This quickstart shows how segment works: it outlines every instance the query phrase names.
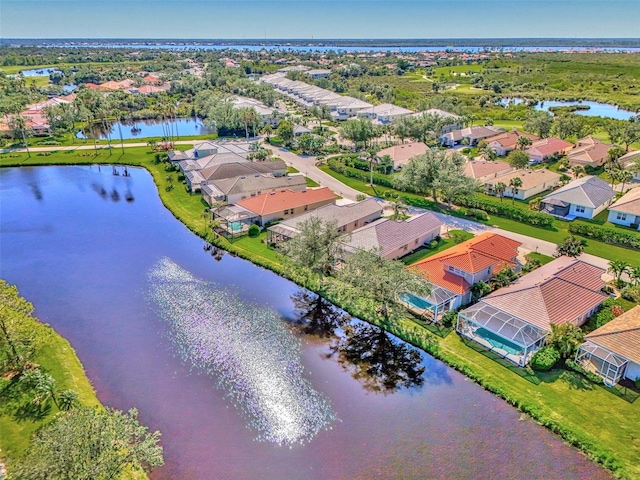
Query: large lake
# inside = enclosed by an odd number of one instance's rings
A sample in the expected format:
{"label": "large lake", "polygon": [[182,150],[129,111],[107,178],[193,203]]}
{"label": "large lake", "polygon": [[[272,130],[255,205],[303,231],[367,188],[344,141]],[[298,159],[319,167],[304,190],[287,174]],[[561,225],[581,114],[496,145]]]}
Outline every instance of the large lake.
{"label": "large lake", "polygon": [[[293,283],[240,259],[203,250],[203,243],[163,208],[149,173],[132,168],[128,177],[112,175],[111,167],[52,167],[0,169],[0,274],[35,305],[37,315],[72,342],[102,402],[120,409],[139,408],[142,423],[161,431],[167,465],[153,473],[153,479],[499,479],[603,479],[611,477],[574,449],[503,402],[428,355],[420,354],[414,373],[424,366],[423,385],[376,393],[376,377],[353,378],[354,369],[329,353],[345,339],[323,340],[291,328],[296,315],[291,296],[299,291]],[[408,358],[413,350],[397,341],[394,346]],[[353,338],[354,345],[374,345],[365,338]]]}

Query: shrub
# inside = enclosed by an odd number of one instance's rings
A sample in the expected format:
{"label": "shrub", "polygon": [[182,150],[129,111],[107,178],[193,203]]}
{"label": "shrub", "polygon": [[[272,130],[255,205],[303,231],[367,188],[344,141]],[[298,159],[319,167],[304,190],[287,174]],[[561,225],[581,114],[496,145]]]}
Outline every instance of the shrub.
{"label": "shrub", "polygon": [[[368,171],[363,171],[356,168],[349,167],[344,164],[337,158],[330,158],[327,162],[328,167],[335,172],[346,176],[352,178],[369,183],[370,179],[370,175]],[[373,177],[374,184],[391,188],[393,188],[393,182],[389,176],[374,172]]]}
{"label": "shrub", "polygon": [[477,196],[462,196],[453,200],[457,205],[473,209],[481,210],[489,214],[493,214],[497,215],[531,225],[547,228],[551,227],[553,222],[553,217],[547,214],[529,211],[515,207],[505,202],[495,201],[481,198]]}
{"label": "shrub", "polygon": [[446,327],[453,327],[455,324],[457,320],[458,314],[458,310],[450,310],[444,314],[441,319],[441,323]]}
{"label": "shrub", "polygon": [[568,368],[581,374],[587,378],[587,379],[593,383],[601,385],[604,384],[603,378],[596,374],[592,372],[586,370],[578,363],[572,360],[566,360],[565,365]]}
{"label": "shrub", "polygon": [[488,214],[484,211],[479,209],[472,208],[470,208],[466,211],[466,215],[469,216],[476,218],[476,219],[485,221],[489,219],[489,218]]}
{"label": "shrub", "polygon": [[560,353],[552,346],[544,346],[534,354],[531,360],[530,364],[532,369],[539,371],[548,371],[556,365],[560,359]]}
{"label": "shrub", "polygon": [[254,224],[253,224],[249,227],[248,232],[249,236],[252,237],[257,237],[260,233],[260,228],[258,225]]}
{"label": "shrub", "polygon": [[621,296],[625,299],[631,301],[635,303],[640,303],[640,286],[627,286],[621,290]]}
{"label": "shrub", "polygon": [[639,389],[640,389],[640,378],[637,378],[634,383],[636,388]]}
{"label": "shrub", "polygon": [[574,222],[570,224],[568,229],[570,233],[592,238],[603,242],[609,244],[640,250],[640,234],[628,231],[579,222]]}
{"label": "shrub", "polygon": [[432,249],[436,249],[438,246],[438,242],[435,240],[433,240],[429,242],[429,248]]}

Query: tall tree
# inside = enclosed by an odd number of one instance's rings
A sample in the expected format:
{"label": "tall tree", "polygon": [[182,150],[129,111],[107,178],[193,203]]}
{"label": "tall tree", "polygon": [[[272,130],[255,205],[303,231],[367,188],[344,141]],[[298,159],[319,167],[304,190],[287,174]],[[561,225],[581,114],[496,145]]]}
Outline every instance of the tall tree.
{"label": "tall tree", "polygon": [[513,150],[508,154],[507,158],[507,162],[512,166],[517,169],[523,169],[529,166],[529,162],[530,158],[524,151],[520,150]]}
{"label": "tall tree", "polygon": [[614,274],[615,282],[616,284],[620,284],[622,275],[631,271],[631,267],[629,263],[625,261],[621,260],[614,260],[609,263],[608,271]]}
{"label": "tall tree", "polygon": [[530,113],[527,117],[523,125],[525,130],[533,133],[542,138],[546,138],[549,134],[551,130],[553,122],[553,117],[548,111],[537,110]]}
{"label": "tall tree", "polygon": [[504,196],[504,192],[506,191],[507,185],[503,182],[498,182],[494,187],[494,191],[497,193],[500,198],[501,202],[502,201]]}
{"label": "tall tree", "polygon": [[59,414],[53,421],[36,432],[25,455],[18,460],[13,473],[16,478],[59,480],[104,480],[116,478],[128,467],[135,471],[142,470],[149,473],[153,467],[164,465],[162,447],[158,445],[160,432],[149,433],[148,428],[140,424],[137,417],[137,410],[133,409],[126,413],[111,409],[80,407]]}
{"label": "tall tree", "polygon": [[512,204],[514,204],[516,195],[519,193],[519,188],[522,187],[522,179],[519,177],[514,177],[510,179],[509,184],[510,189],[511,187],[512,199]]}
{"label": "tall tree", "polygon": [[278,244],[278,248],[293,268],[303,268],[318,274],[319,288],[323,287],[323,276],[331,272],[344,250],[343,242],[346,237],[337,229],[337,221],[326,222],[317,216],[313,216],[297,225],[299,232],[294,238]]}
{"label": "tall tree", "polygon": [[423,278],[413,273],[400,261],[384,259],[375,251],[357,251],[346,258],[340,269],[336,270],[336,278],[341,281],[333,286],[337,295],[344,296],[348,301],[357,303],[368,310],[372,314],[380,317],[387,322],[396,320],[404,314],[405,308],[401,296],[409,291],[420,296],[426,296],[431,292],[430,284]]}
{"label": "tall tree", "polygon": [[465,158],[457,152],[441,151],[434,149],[429,149],[423,155],[419,155],[411,159],[394,178],[394,184],[396,188],[433,196],[432,197],[436,202],[438,198],[438,191],[442,190],[449,199],[452,193],[461,187],[470,186],[463,172]]}

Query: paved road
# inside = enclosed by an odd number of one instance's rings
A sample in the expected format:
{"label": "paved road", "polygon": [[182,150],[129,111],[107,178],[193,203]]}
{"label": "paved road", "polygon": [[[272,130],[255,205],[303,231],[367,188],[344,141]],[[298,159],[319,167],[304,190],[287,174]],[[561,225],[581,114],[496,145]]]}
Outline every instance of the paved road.
{"label": "paved road", "polygon": [[292,166],[308,177],[315,181],[321,185],[329,188],[334,192],[344,198],[354,201],[356,200],[357,195],[362,195],[362,193],[344,184],[321,170],[315,166],[316,158],[312,156],[304,157],[295,154],[289,151],[266,144],[264,146],[272,150],[275,156],[280,157],[288,165]]}

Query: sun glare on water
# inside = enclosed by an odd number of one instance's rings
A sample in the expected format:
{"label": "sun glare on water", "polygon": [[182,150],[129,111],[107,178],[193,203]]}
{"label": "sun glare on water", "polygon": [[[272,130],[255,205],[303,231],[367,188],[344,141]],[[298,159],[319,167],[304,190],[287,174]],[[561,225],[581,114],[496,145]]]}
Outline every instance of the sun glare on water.
{"label": "sun glare on water", "polygon": [[315,389],[305,377],[300,358],[300,343],[285,326],[275,311],[246,304],[235,294],[219,288],[216,284],[199,280],[167,258],[163,258],[149,271],[150,297],[157,306],[161,316],[169,325],[173,342],[184,362],[217,379],[234,404],[248,421],[249,427],[259,432],[257,439],[282,444],[304,443],[310,441],[321,429],[328,429],[336,417],[327,398]]}

